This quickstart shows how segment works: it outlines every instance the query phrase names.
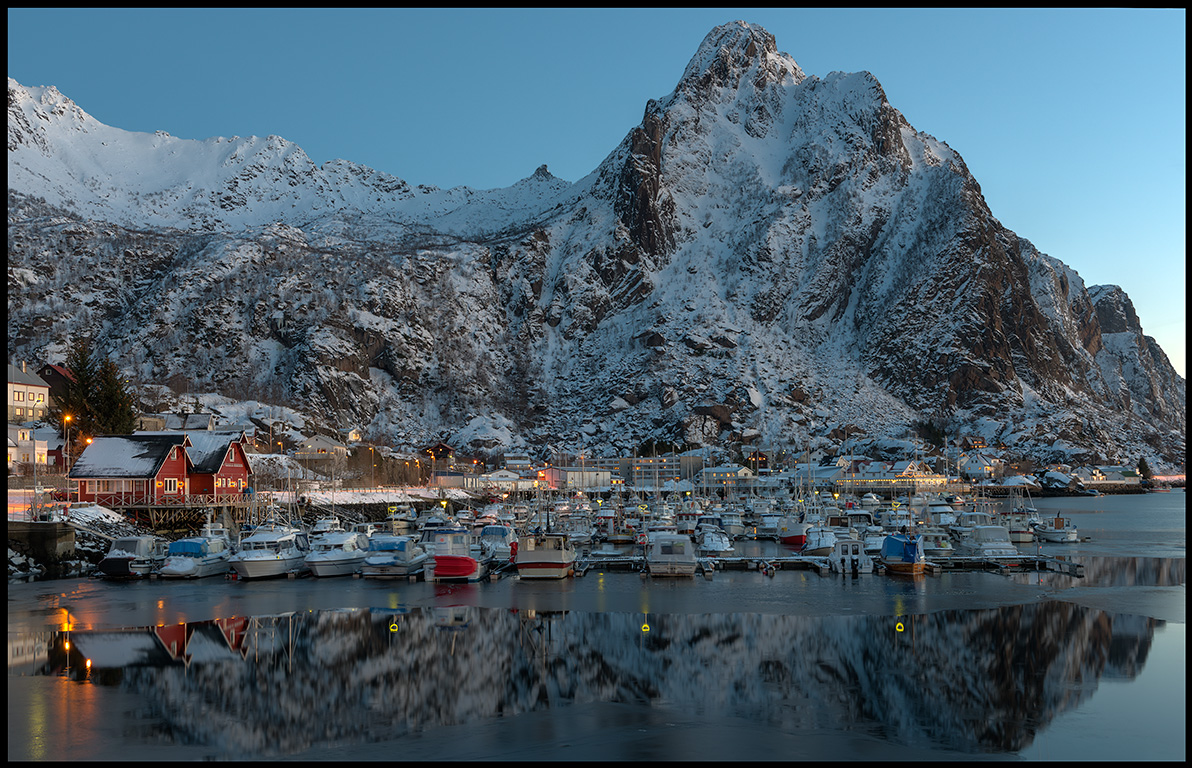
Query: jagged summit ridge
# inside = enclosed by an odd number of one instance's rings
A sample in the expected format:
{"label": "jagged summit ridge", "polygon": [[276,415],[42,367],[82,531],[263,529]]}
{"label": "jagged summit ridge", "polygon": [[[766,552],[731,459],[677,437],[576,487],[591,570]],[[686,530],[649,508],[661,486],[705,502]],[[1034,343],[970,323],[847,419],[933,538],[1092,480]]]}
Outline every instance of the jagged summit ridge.
{"label": "jagged summit ridge", "polygon": [[790,56],[777,50],[775,38],[765,28],[742,21],[735,21],[714,28],[704,39],[685,69],[676,90],[694,89],[721,88],[739,88],[747,82],[760,89],[771,83],[785,83],[797,84],[804,79],[804,72]]}

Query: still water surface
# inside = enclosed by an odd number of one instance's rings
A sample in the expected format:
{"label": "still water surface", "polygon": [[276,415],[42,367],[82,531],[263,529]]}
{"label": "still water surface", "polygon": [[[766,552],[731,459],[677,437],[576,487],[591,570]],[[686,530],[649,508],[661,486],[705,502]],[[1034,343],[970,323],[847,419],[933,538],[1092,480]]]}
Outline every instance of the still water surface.
{"label": "still water surface", "polygon": [[947,573],[909,581],[879,575],[821,577],[812,572],[717,572],[713,580],[644,580],[635,574],[591,572],[583,578],[541,584],[516,581],[449,586],[346,579],[118,584],[82,579],[9,585],[9,759],[233,759],[247,757],[319,759],[792,759],[1185,759],[1184,494],[1039,500],[1036,506],[1072,517],[1092,541],[1043,547],[1085,563],[1085,579],[1049,574]]}

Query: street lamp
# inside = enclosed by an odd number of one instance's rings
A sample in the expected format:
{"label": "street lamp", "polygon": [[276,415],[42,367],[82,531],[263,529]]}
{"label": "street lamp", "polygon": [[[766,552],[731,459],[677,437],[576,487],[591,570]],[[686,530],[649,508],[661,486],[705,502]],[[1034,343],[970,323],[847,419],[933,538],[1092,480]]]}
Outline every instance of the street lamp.
{"label": "street lamp", "polygon": [[70,423],[72,418],[70,414],[64,414],[63,418],[66,443],[66,455],[64,463],[67,473],[69,473],[70,467]]}

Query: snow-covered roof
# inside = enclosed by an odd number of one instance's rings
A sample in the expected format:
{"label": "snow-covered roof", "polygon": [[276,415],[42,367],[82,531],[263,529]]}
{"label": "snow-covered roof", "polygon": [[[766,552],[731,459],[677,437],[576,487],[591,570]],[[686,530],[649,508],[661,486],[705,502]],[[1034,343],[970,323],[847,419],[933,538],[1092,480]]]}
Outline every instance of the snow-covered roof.
{"label": "snow-covered roof", "polygon": [[49,388],[48,384],[38,376],[22,369],[18,366],[8,364],[8,382],[28,386],[35,386]]}
{"label": "snow-covered roof", "polygon": [[104,436],[94,438],[75,462],[69,474],[70,478],[145,478],[155,476],[173,448],[179,445],[190,445],[190,438],[181,432],[172,434]]}

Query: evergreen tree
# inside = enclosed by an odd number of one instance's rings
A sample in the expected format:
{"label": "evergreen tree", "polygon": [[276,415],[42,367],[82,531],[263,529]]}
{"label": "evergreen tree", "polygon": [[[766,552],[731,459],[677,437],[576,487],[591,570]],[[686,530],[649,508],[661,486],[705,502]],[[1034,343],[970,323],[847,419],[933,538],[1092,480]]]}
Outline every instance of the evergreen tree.
{"label": "evergreen tree", "polygon": [[96,413],[92,399],[97,374],[90,340],[85,337],[78,340],[72,345],[65,361],[65,367],[71,372],[73,379],[67,378],[64,396],[52,416],[61,428],[63,421],[62,415],[71,414],[71,424],[81,437],[98,434],[96,426]]}
{"label": "evergreen tree", "polygon": [[136,427],[136,410],[133,397],[116,364],[109,359],[100,364],[93,397],[91,401],[96,411],[96,424],[102,434],[131,434]]}
{"label": "evergreen tree", "polygon": [[136,414],[135,401],[115,363],[109,359],[96,362],[90,340],[84,337],[73,344],[65,361],[65,367],[70,370],[73,379],[68,378],[64,396],[50,411],[48,418],[61,429],[65,426],[65,415],[69,414],[73,444],[82,447],[88,437],[103,434],[130,434],[136,428]]}
{"label": "evergreen tree", "polygon": [[1153,478],[1153,474],[1145,458],[1144,457],[1139,459],[1138,468],[1138,474],[1145,480],[1150,480]]}

